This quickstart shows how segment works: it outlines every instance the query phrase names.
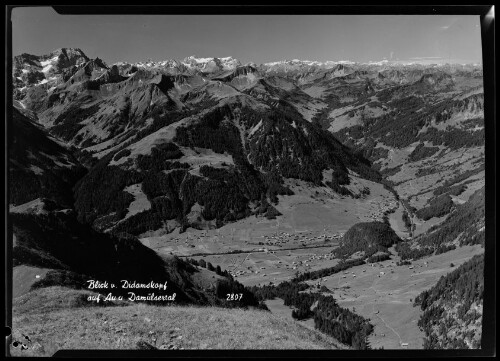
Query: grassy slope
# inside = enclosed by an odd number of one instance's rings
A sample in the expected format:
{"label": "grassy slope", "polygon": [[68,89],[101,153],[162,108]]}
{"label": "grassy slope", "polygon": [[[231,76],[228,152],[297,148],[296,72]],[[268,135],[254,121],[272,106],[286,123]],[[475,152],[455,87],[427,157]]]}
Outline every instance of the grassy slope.
{"label": "grassy slope", "polygon": [[121,307],[81,307],[86,305],[85,301],[78,302],[82,295],[90,292],[70,290],[59,287],[51,287],[34,291],[14,300],[13,321],[14,337],[24,334],[29,336],[31,340],[30,347],[26,350],[11,348],[12,355],[35,356],[49,356],[59,349],[138,349],[137,342],[144,341],[158,348],[173,347],[187,349],[335,349],[332,342],[294,322],[286,320],[269,312],[256,310],[227,309],[208,307],[183,307],[177,306],[163,307],[134,303]]}

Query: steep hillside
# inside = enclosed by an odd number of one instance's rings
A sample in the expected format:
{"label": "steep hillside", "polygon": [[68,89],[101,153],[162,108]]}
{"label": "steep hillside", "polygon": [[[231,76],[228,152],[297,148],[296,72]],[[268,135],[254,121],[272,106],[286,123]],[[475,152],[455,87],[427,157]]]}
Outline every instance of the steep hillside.
{"label": "steep hillside", "polygon": [[[369,97],[359,97],[346,104],[333,103],[314,119],[331,131],[344,143],[363,153],[392,185],[394,189],[404,201],[409,218],[409,229],[413,235],[425,233],[431,226],[439,223],[458,205],[467,201],[471,194],[484,185],[484,128],[482,74],[472,69],[455,70],[443,68],[423,71],[417,76],[402,69],[398,70],[397,77],[405,77],[406,81],[398,85],[376,89]],[[388,76],[387,71],[379,72]]]}
{"label": "steep hillside", "polygon": [[424,312],[417,324],[425,331],[426,336],[423,348],[430,349],[478,349],[481,345],[484,281],[484,256],[476,256],[439,280],[436,286],[420,294],[415,300],[415,306],[420,306]]}
{"label": "steep hillside", "polygon": [[[224,291],[230,292],[234,288],[242,291],[246,297],[238,306],[259,305],[252,294],[247,291],[226,272],[218,273],[202,270],[174,256],[160,255],[141,244],[136,238],[98,233],[86,225],[79,223],[72,211],[48,211],[44,208],[44,212],[32,213],[11,213],[10,218],[16,239],[13,249],[13,266],[27,265],[51,270],[46,275],[30,287],[32,288],[65,285],[78,289],[85,289],[89,287],[87,281],[91,279],[120,285],[122,280],[131,280],[146,284],[150,282],[161,284],[168,283],[167,295],[176,294],[176,303],[226,305]],[[152,289],[136,289],[136,295],[148,295]],[[115,293],[122,296],[128,293],[128,288],[118,288]]]}
{"label": "steep hillside", "polygon": [[17,100],[23,99],[30,100],[31,90],[36,88],[46,90],[57,85],[62,82],[67,80],[78,67],[90,60],[80,49],[66,48],[60,48],[49,54],[39,56],[24,53],[13,58],[13,82],[15,87],[14,98]]}
{"label": "steep hillside", "polygon": [[[380,176],[361,155],[355,154],[328,132],[311,122],[312,115],[325,105],[308,95],[292,82],[278,76],[266,76],[266,72],[251,65],[243,65],[231,58],[188,58],[183,61],[126,65],[122,63],[109,67],[99,59],[82,59],[76,63],[57,60],[54,55],[54,71],[60,73],[67,68],[70,73],[49,90],[37,83],[23,85],[31,92],[37,92],[37,97],[28,94],[19,101],[22,106],[35,111],[39,122],[49,129],[50,133],[75,147],[75,156],[90,170],[74,187],[75,208],[79,220],[101,231],[125,232],[136,235],[161,229],[168,231],[190,228],[209,229],[253,215],[261,215],[271,219],[280,214],[271,203],[278,203],[278,195],[289,195],[293,192],[283,184],[286,178],[304,180],[317,187],[327,185],[340,194],[353,195],[346,187],[349,183],[349,171],[365,179],[380,181]],[[17,59],[15,72],[28,65]],[[332,175],[324,179],[324,171]],[[36,104],[28,103],[36,98]]]}
{"label": "steep hillside", "polygon": [[[146,136],[115,153],[109,153],[100,160],[79,183],[75,189],[76,208],[81,219],[105,230],[118,222],[118,229],[134,234],[161,228],[162,221],[171,220],[169,228],[193,226],[200,228],[210,228],[254,214],[277,215],[269,203],[277,201],[277,195],[292,194],[283,184],[283,177],[306,180],[318,185],[323,184],[323,170],[335,169],[332,179],[326,179],[334,188],[347,173],[349,168],[364,177],[376,180],[380,177],[363,158],[353,154],[328,133],[304,120],[298,115],[288,114],[278,109],[270,109],[242,96],[221,105],[204,110],[202,114],[181,119]],[[120,222],[125,216],[133,197],[123,189],[134,184],[139,185],[151,204],[151,208]],[[202,208],[197,211],[192,208],[196,205]]]}
{"label": "steep hillside", "polygon": [[[209,230],[255,215],[273,219],[280,215],[278,201],[293,194],[290,180],[306,181],[309,190],[318,194],[327,186],[340,196],[365,198],[366,193],[353,191],[352,177],[384,183],[401,202],[396,211],[404,226],[397,229],[399,235],[419,236],[441,223],[484,184],[484,135],[482,69],[476,65],[423,65],[384,61],[377,63],[281,61],[259,65],[251,63],[243,65],[235,58],[197,58],[193,56],[181,60],[150,61],[132,64],[122,62],[109,66],[99,58],[89,59],[81,50],[64,48],[43,56],[23,54],[15,58],[13,73],[17,108],[43,125],[54,136],[73,146],[72,153],[90,170],[73,188],[74,205],[79,221],[105,232],[124,232],[138,236],[157,231],[168,233],[189,228]],[[41,197],[49,198],[47,194],[34,189],[43,179],[40,164],[25,164],[30,172],[15,172],[26,190],[14,190],[15,205]],[[32,151],[36,158],[43,151]],[[397,223],[391,216],[391,227]]]}
{"label": "steep hillside", "polygon": [[398,244],[396,248],[402,259],[416,259],[424,257],[431,254],[438,254],[466,245],[472,245],[479,244],[484,247],[485,241],[485,190],[484,187],[469,197],[468,201],[453,208],[453,210],[440,224],[432,226],[426,233],[420,235],[409,241]]}
{"label": "steep hillside", "polygon": [[49,135],[43,127],[14,108],[12,114],[13,116],[9,125],[10,136],[9,141],[9,204],[18,205],[43,197],[64,205],[69,208],[73,203],[72,188],[76,181],[83,176],[85,170],[74,157],[71,151],[66,145]]}

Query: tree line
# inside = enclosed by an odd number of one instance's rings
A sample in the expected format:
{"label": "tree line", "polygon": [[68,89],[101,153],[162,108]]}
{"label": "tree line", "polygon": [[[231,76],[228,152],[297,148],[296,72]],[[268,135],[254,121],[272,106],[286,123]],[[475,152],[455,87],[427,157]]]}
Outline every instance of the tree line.
{"label": "tree line", "polygon": [[[340,307],[332,296],[325,296],[320,293],[305,292],[309,287],[309,285],[294,280],[286,282],[283,282],[278,285],[265,285],[260,287],[254,286],[250,288],[257,298],[261,300],[273,299],[277,297],[283,299],[286,306],[293,307],[292,316],[297,319],[301,319],[314,318],[315,328],[326,334],[331,336],[339,341],[356,349],[369,349],[370,347],[367,338],[373,330],[373,327],[368,320],[356,314],[348,309]],[[317,302],[316,306],[312,308],[313,304]]]}
{"label": "tree line", "polygon": [[[424,331],[426,336],[424,345],[425,349],[462,348],[469,348],[465,340],[469,341],[471,348],[480,348],[480,341],[474,335],[480,333],[482,314],[474,309],[472,304],[482,305],[484,289],[484,255],[476,255],[449,274],[442,276],[434,287],[419,294],[415,300],[414,306],[418,306],[422,309],[423,313],[418,322],[418,326]],[[449,335],[449,330],[453,328],[457,330],[454,336]]]}

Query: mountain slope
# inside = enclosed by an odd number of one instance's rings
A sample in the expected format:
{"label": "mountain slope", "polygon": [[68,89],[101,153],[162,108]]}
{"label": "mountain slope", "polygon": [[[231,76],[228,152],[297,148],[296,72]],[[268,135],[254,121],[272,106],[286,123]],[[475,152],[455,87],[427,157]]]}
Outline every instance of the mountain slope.
{"label": "mountain slope", "polygon": [[[328,184],[337,192],[346,192],[343,186],[349,170],[362,177],[378,181],[380,177],[367,161],[340,143],[330,134],[311,122],[304,112],[308,105],[321,107],[317,101],[286,80],[275,76],[263,81],[261,71],[250,65],[243,66],[232,58],[197,59],[189,58],[181,64],[192,66],[190,71],[174,74],[161,70],[170,66],[180,67],[179,63],[145,64],[124,70],[124,65],[108,67],[98,59],[83,61],[67,80],[48,92],[44,97],[42,91],[36,106],[38,119],[54,135],[79,148],[78,157],[91,169],[75,186],[75,206],[79,219],[102,231],[113,229],[138,235],[156,229],[212,228],[254,214],[261,214],[272,218],[279,214],[270,203],[278,201],[277,195],[292,194],[283,184],[285,178],[294,178],[311,182],[317,186]],[[140,211],[129,211],[135,195],[148,200]],[[332,179],[324,179],[324,171],[332,171]],[[132,194],[125,189],[141,189]],[[91,154],[100,160],[92,160]]]}
{"label": "mountain slope", "polygon": [[455,270],[439,280],[435,287],[420,294],[415,300],[415,305],[420,307],[424,312],[417,324],[425,331],[426,336],[424,348],[429,349],[476,349],[480,348],[482,328],[484,280],[484,256],[476,256]]}
{"label": "mountain slope", "polygon": [[[43,128],[14,109],[12,123],[14,134],[9,154],[11,203],[9,220],[14,234],[13,255],[14,274],[19,266],[43,269],[44,277],[39,279],[31,288],[63,285],[79,289],[86,289],[89,278],[118,284],[124,279],[147,283],[152,281],[162,283],[169,282],[168,293],[176,293],[178,303],[234,306],[225,301],[223,291],[239,290],[247,297],[236,306],[258,305],[252,295],[227,272],[203,270],[174,256],[160,255],[140,243],[136,238],[121,234],[104,234],[78,221],[74,206],[72,190],[77,179],[86,171],[73,156],[71,150],[48,134]],[[30,281],[25,285],[14,285],[20,287],[30,286]],[[143,294],[146,290],[139,290],[136,294]],[[19,276],[21,281],[27,277]]]}
{"label": "mountain slope", "polygon": [[[249,305],[258,306],[257,302],[251,293],[243,289],[227,272],[218,274],[200,269],[174,256],[160,255],[142,244],[136,238],[98,233],[89,227],[78,222],[71,211],[49,211],[39,214],[11,213],[10,217],[15,237],[15,243],[13,249],[13,266],[27,265],[51,270],[31,288],[63,285],[78,289],[85,289],[89,287],[87,281],[92,279],[120,285],[123,279],[146,284],[152,282],[160,284],[168,283],[166,295],[176,294],[175,301],[179,304],[207,304],[244,307]],[[224,299],[223,290],[229,290],[238,288],[245,296],[245,300],[235,305],[228,305]],[[138,295],[147,296],[152,290],[147,288],[132,290]],[[117,295],[126,295],[129,289],[119,288],[112,291]],[[164,294],[161,290],[156,293]]]}
{"label": "mountain slope", "polygon": [[[474,149],[474,153],[464,164],[464,168],[473,169],[466,182],[476,182],[462,195],[467,196],[480,184],[474,177],[481,174],[481,155],[477,151],[484,143],[482,108],[481,70],[474,66],[429,66],[382,63],[316,62],[295,60],[261,65],[243,64],[232,58],[187,58],[182,61],[173,60],[132,64],[120,63],[109,67],[99,59],[89,59],[83,56],[76,61],[56,61],[55,72],[67,75],[48,91],[38,84],[23,83],[30,93],[18,101],[28,109],[35,109],[39,120],[54,135],[79,148],[79,158],[88,166],[96,165],[75,189],[76,209],[80,219],[103,231],[115,228],[138,235],[144,232],[157,229],[211,228],[255,214],[277,215],[270,204],[277,201],[277,195],[292,194],[283,184],[286,177],[309,181],[314,186],[328,185],[338,194],[349,195],[347,171],[370,180],[381,181],[381,176],[371,169],[366,157],[381,171],[407,203],[414,234],[425,232],[427,226],[419,226],[434,214],[425,210],[435,204],[439,176],[447,181],[457,174],[455,162],[464,149]],[[15,73],[29,66],[30,57],[25,55],[16,62]],[[325,178],[325,172],[332,172],[332,179]],[[449,149],[449,156],[438,157]],[[224,194],[222,187],[229,187],[230,191]]]}
{"label": "mountain slope", "polygon": [[[400,268],[422,257],[443,253],[464,245],[484,243],[484,127],[482,73],[480,66],[398,64],[386,61],[375,63],[293,61],[242,65],[236,58],[197,58],[108,65],[99,58],[89,59],[80,49],[61,49],[44,56],[24,54],[14,60],[13,79],[14,85],[13,140],[9,147],[10,218],[14,232],[14,275],[17,312],[30,314],[29,327],[39,324],[42,310],[57,314],[62,323],[53,318],[46,351],[72,345],[74,334],[61,336],[59,326],[75,331],[88,347],[102,347],[102,342],[67,323],[71,312],[78,313],[86,327],[93,327],[93,319],[106,313],[113,322],[124,322],[126,312],[142,315],[147,326],[153,313],[174,319],[182,317],[208,326],[216,319],[220,328],[236,333],[234,320],[226,324],[216,313],[176,307],[160,309],[110,301],[104,309],[88,308],[87,297],[98,295],[85,288],[89,278],[117,282],[124,278],[169,283],[168,293],[177,293],[176,301],[184,305],[212,305],[226,307],[262,307],[258,299],[236,279],[249,286],[289,280],[296,269],[304,270],[302,281],[314,278],[320,281],[352,266],[395,258]],[[330,310],[336,299],[320,298],[315,326],[343,342],[361,348],[370,347],[367,338],[373,328],[353,311],[342,311],[344,327]],[[270,340],[243,340],[220,342],[212,334],[188,330],[207,342],[186,344],[181,347],[268,347]],[[128,335],[118,326],[116,346],[138,348],[161,347],[145,334],[141,324]],[[301,291],[302,284],[292,282],[294,293],[280,295],[298,307],[293,314],[299,318],[310,316],[313,299]],[[274,323],[251,311],[249,327],[262,327],[275,335]],[[457,311],[445,305],[451,318],[460,311],[460,326],[478,328],[467,320],[469,303]],[[450,346],[450,339],[431,337],[430,345]],[[237,303],[225,299],[228,293],[244,293],[244,299]],[[467,331],[461,334],[468,346],[478,346]],[[373,311],[376,294],[362,295]],[[37,311],[30,297],[45,303]],[[437,281],[435,273],[424,280],[430,284]],[[229,267],[224,272],[207,260]],[[183,260],[182,256],[194,256],[206,259]],[[434,326],[425,326],[430,334],[437,333]],[[70,311],[61,307],[66,296]],[[284,336],[297,340],[295,331]],[[387,249],[394,244],[397,255]],[[358,299],[354,286],[350,293]],[[155,332],[165,332],[159,325]]]}
{"label": "mountain slope", "polygon": [[65,145],[49,135],[40,125],[22,114],[14,107],[9,129],[11,133],[9,148],[9,182],[10,186],[9,201],[11,205],[19,205],[43,197],[48,198],[67,207],[71,207],[73,200],[71,187],[86,172]]}

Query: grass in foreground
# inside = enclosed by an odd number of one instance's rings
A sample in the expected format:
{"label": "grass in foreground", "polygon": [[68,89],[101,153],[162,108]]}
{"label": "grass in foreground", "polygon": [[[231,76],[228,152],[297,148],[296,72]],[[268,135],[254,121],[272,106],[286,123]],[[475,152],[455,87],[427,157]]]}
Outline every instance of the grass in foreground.
{"label": "grass in foreground", "polygon": [[[12,356],[51,356],[59,349],[137,349],[151,346],[160,349],[332,349],[336,348],[333,342],[291,321],[286,320],[269,312],[256,310],[227,309],[210,307],[152,306],[136,303],[121,307],[71,307],[71,302],[59,302],[56,295],[62,291],[66,299],[71,298],[70,293],[77,293],[82,291],[68,291],[59,287],[51,287],[35,293],[31,292],[24,296],[32,301],[19,302],[16,298],[13,313],[13,324],[14,336],[28,335],[31,341],[27,350],[11,347]],[[44,293],[43,302],[39,293]],[[44,304],[40,309],[32,308]],[[37,303],[31,300],[38,298]]]}

